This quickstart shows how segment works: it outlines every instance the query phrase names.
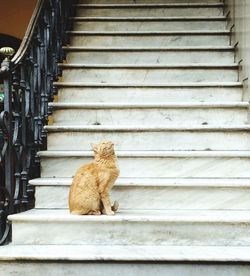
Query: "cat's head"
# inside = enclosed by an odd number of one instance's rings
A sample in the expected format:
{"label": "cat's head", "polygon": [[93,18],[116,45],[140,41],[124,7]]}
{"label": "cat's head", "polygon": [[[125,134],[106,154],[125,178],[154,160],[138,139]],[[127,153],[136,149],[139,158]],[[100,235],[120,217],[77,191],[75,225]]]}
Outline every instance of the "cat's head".
{"label": "cat's head", "polygon": [[114,145],[111,141],[105,140],[107,141],[103,141],[98,144],[91,144],[93,150],[95,154],[96,157],[97,155],[102,158],[107,158],[111,157],[115,155],[114,149]]}

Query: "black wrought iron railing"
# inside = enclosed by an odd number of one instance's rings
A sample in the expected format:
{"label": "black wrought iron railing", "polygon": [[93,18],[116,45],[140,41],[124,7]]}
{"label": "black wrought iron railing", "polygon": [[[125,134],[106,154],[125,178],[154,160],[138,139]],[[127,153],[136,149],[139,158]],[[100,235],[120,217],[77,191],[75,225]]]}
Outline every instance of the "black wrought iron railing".
{"label": "black wrought iron railing", "polygon": [[9,241],[11,237],[11,227],[6,217],[10,214],[26,210],[34,206],[34,193],[33,189],[29,184],[29,179],[39,177],[40,173],[40,162],[36,152],[46,149],[46,132],[43,127],[48,121],[49,112],[48,107],[48,102],[52,101],[57,92],[53,84],[59,77],[61,73],[58,63],[64,61],[64,54],[62,46],[67,44],[69,39],[67,35],[66,30],[70,28],[68,19],[72,9],[73,0],[38,0],[25,36],[16,54],[12,49],[7,47],[0,49],[0,52],[5,58],[1,65],[0,74],[3,81],[4,99],[4,109],[0,115],[0,128],[2,135],[2,146],[0,149],[0,170],[2,169],[0,188],[0,243],[1,245]]}

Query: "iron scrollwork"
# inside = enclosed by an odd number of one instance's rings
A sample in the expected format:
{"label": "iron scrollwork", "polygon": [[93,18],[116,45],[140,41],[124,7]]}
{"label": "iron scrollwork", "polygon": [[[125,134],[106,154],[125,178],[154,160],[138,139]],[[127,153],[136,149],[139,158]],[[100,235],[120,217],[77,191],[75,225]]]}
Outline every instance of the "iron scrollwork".
{"label": "iron scrollwork", "polygon": [[0,185],[0,245],[10,241],[11,235],[11,226],[8,221],[7,216],[12,213],[20,212],[28,209],[34,207],[34,192],[33,187],[29,185],[29,180],[40,176],[40,162],[36,152],[46,149],[47,142],[46,140],[47,136],[43,126],[47,124],[50,113],[48,107],[48,102],[52,101],[57,92],[53,82],[58,80],[61,74],[58,63],[63,61],[65,57],[62,46],[68,44],[67,30],[70,24],[69,17],[71,13],[72,1],[68,0],[63,1],[57,0],[39,0],[32,17],[32,19],[24,39],[19,49],[13,58],[10,61],[10,57],[14,54],[11,48],[2,48],[0,51],[6,58],[1,65],[0,73],[3,79],[4,91],[4,109],[0,115],[0,129],[2,133],[4,143],[0,151],[0,163],[3,168],[4,174],[4,181]]}

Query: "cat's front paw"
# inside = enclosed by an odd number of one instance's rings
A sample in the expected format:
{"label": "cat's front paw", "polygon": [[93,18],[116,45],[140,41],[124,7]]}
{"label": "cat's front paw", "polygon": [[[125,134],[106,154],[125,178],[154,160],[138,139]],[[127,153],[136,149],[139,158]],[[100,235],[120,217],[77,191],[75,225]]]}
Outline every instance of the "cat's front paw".
{"label": "cat's front paw", "polygon": [[113,211],[108,211],[110,212],[106,212],[106,215],[115,215],[115,212]]}

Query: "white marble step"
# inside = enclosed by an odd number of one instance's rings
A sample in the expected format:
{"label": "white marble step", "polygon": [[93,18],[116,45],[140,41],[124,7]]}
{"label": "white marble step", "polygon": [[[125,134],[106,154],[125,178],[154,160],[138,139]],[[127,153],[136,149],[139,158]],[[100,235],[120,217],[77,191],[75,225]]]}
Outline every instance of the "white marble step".
{"label": "white marble step", "polygon": [[191,4],[194,3],[202,4],[206,3],[210,3],[214,4],[223,3],[223,0],[180,0],[78,0],[78,3],[81,4],[163,4],[170,3],[168,4],[183,3]]}
{"label": "white marble step", "polygon": [[65,276],[79,276],[79,271],[84,271],[84,276],[95,276],[112,275],[115,271],[119,271],[119,276],[132,276],[137,275],[150,276],[155,275],[174,276],[181,276],[185,275],[200,276],[202,271],[203,276],[219,275],[236,276],[248,275],[250,267],[249,264],[250,248],[247,246],[156,246],[132,246],[114,245],[110,246],[82,245],[8,245],[0,248],[0,263],[2,275],[17,275],[17,270],[20,275],[52,276],[56,275]]}
{"label": "white marble step", "polygon": [[[247,246],[201,246],[127,246],[111,245],[113,246],[77,245],[24,245],[9,245],[0,247],[0,262],[5,261],[9,262],[17,260],[22,261],[36,260],[41,261],[94,261],[165,261],[169,262],[174,261],[184,262],[188,261],[193,262],[233,262],[237,261],[248,262],[250,261],[250,248]],[[230,267],[229,263],[226,265]],[[50,265],[47,262],[46,265]]]}
{"label": "white marble step", "polygon": [[222,124],[224,125],[243,124],[247,123],[248,117],[248,108],[249,104],[246,102],[224,103],[215,103],[211,102],[201,103],[189,103],[175,102],[164,104],[160,102],[152,104],[153,103],[143,103],[143,99],[140,103],[111,103],[72,103],[74,102],[62,103],[58,102],[54,103],[49,103],[49,105],[53,110],[53,122],[57,125],[112,125],[116,126],[127,125],[156,125],[160,126],[175,125],[183,126],[184,125],[218,125]]}
{"label": "white marble step", "polygon": [[128,16],[141,17],[148,17],[179,16],[205,16],[209,17],[218,16],[222,16],[223,12],[224,4],[220,3],[212,4],[214,3],[191,3],[178,3],[176,4],[170,3],[168,4],[79,4],[75,5],[76,11],[76,16],[95,17],[101,16],[110,17],[114,17],[119,16],[124,17]]}
{"label": "white marble step", "polygon": [[150,31],[146,32],[116,32],[112,31],[108,32],[80,31],[69,31],[68,33],[71,39],[71,46],[97,47],[165,47],[188,46],[230,46],[230,31],[204,31],[176,31],[156,32]]}
{"label": "white marble step", "polygon": [[189,81],[192,82],[218,82],[222,80],[225,82],[238,82],[238,64],[225,65],[205,64],[165,65],[129,65],[125,64],[113,65],[91,64],[59,64],[59,67],[63,70],[62,77],[62,81],[78,81],[79,79],[83,82],[110,83],[111,82],[130,83],[134,82],[148,84],[168,83],[185,82]]}
{"label": "white marble step", "polygon": [[[226,179],[182,178],[118,178],[114,186],[111,191],[111,199],[119,201],[119,207],[123,209],[130,209],[134,210],[139,209],[171,209],[175,210],[180,209],[186,210],[191,209],[198,210],[211,209],[220,210],[218,209],[229,210],[250,210],[250,179]],[[29,181],[30,184],[35,186],[35,199],[36,197],[35,207],[39,209],[42,208],[68,208],[68,199],[69,187],[72,182],[72,178],[39,178]]]}
{"label": "white marble step", "polygon": [[[250,151],[163,151],[135,151],[117,151],[118,158],[118,162],[120,169],[120,177],[157,177],[178,178],[222,178],[226,176],[229,178],[250,178]],[[80,151],[79,149],[75,151],[45,151],[37,153],[41,159],[41,177],[72,177],[78,168],[84,164],[93,160],[93,155],[92,151]]]}
{"label": "white marble step", "polygon": [[141,101],[152,104],[158,102],[166,103],[177,102],[181,102],[185,103],[192,102],[196,103],[203,102],[225,102],[223,103],[239,102],[243,100],[242,85],[241,83],[230,84],[231,86],[221,83],[217,85],[209,86],[208,84],[197,86],[197,83],[190,86],[181,86],[181,85],[174,87],[169,86],[163,87],[151,86],[123,86],[116,84],[104,84],[96,85],[98,84],[87,85],[83,83],[61,82],[56,82],[54,85],[58,91],[58,101],[62,103],[72,102],[77,103],[81,102],[90,103],[94,102],[105,103],[111,103],[109,102],[118,103],[124,102],[131,103],[140,103]]}
{"label": "white marble step", "polygon": [[183,47],[167,48],[153,48],[149,49],[135,48],[117,48],[109,49],[105,48],[73,47],[63,47],[67,54],[66,59],[67,63],[80,64],[82,63],[87,64],[155,64],[191,64],[198,64],[202,63],[211,64],[232,64],[234,61],[234,47],[229,47],[199,48],[198,47],[192,48]]}
{"label": "white marble step", "polygon": [[171,151],[184,150],[222,150],[250,150],[250,125],[234,126],[188,126],[182,127],[178,125],[162,127],[163,126],[112,126],[114,125],[94,126],[75,125],[59,126],[46,126],[45,128],[48,132],[48,142],[47,146],[48,150],[66,150],[89,149],[91,143],[98,143],[103,140],[110,140],[114,143],[117,150],[125,151],[142,150],[156,151],[167,150]]}
{"label": "white marble step", "polygon": [[222,16],[218,17],[204,17],[200,16],[190,17],[185,17],[180,17],[116,17],[74,17],[70,19],[75,23],[73,29],[76,31],[166,31],[170,30],[174,31],[181,30],[226,30],[226,17]]}
{"label": "white marble step", "polygon": [[224,211],[206,210],[130,210],[121,210],[113,216],[78,216],[69,214],[68,210],[35,209],[18,214],[11,215],[8,217],[12,224],[14,233],[12,241],[13,244],[42,244],[46,245],[57,244],[116,245],[151,245],[216,246],[250,246],[249,230],[250,224],[250,211],[236,211],[228,210]]}

